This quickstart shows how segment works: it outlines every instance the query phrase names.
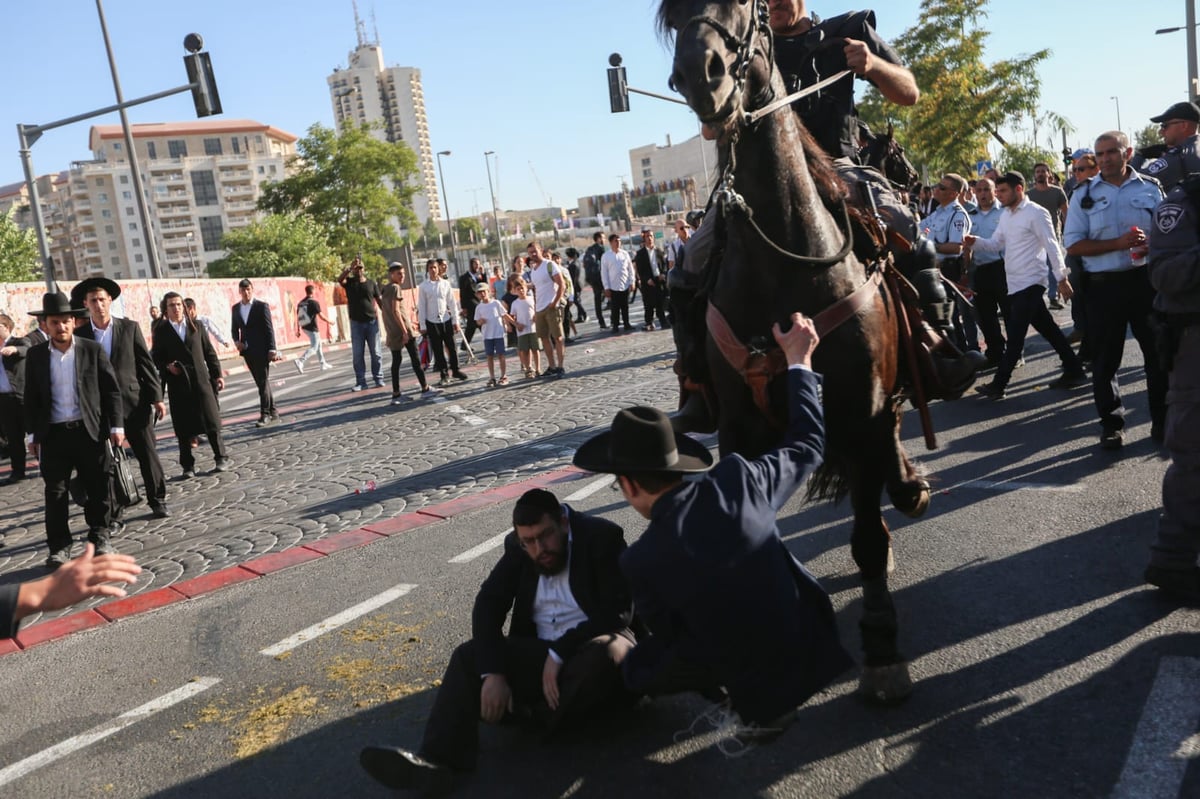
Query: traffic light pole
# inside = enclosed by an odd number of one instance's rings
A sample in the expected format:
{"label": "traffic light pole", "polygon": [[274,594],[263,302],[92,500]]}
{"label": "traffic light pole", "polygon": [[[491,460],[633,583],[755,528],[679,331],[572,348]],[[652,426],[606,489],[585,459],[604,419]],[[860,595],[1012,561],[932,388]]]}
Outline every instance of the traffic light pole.
{"label": "traffic light pole", "polygon": [[[42,215],[30,148],[46,131],[185,92],[192,92],[198,115],[203,116],[222,111],[206,53],[199,53],[202,44],[197,34],[190,34],[184,44],[191,54],[184,57],[189,77],[195,78],[192,82],[181,86],[40,125],[17,124],[20,156],[26,181],[47,291],[55,291],[54,269]],[[197,69],[195,64],[203,58],[201,67]],[[149,237],[153,234],[148,228],[145,235]]]}

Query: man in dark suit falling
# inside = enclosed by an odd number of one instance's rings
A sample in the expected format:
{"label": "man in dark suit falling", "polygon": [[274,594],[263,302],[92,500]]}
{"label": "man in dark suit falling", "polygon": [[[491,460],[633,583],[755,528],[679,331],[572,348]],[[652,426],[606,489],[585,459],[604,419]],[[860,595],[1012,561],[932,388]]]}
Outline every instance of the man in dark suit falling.
{"label": "man in dark suit falling", "polygon": [[4,440],[11,467],[10,475],[2,484],[9,485],[21,482],[26,476],[26,458],[23,403],[24,373],[24,360],[30,345],[28,339],[14,335],[14,321],[6,315],[0,313],[0,434]]}
{"label": "man in dark suit falling", "polygon": [[109,538],[112,521],[108,484],[111,462],[106,440],[118,447],[124,442],[122,399],[116,376],[100,344],[73,336],[77,318],[86,315],[86,309],[73,309],[63,292],[44,294],[42,311],[31,314],[42,319],[50,340],[29,349],[26,360],[25,407],[32,452],[39,460],[45,485],[45,524],[50,553],[45,564],[53,571],[70,559],[72,539],[69,527],[68,482],[73,471],[77,472],[86,490],[85,518],[89,527],[88,540],[94,544],[97,555],[115,552]]}
{"label": "man in dark suit falling", "polygon": [[[367,747],[359,760],[371,776],[391,788],[425,789],[444,785],[452,771],[466,771],[474,767],[478,745],[478,721],[499,722],[508,712],[525,711],[552,727],[629,696],[621,686],[620,663],[633,645],[629,588],[619,571],[618,559],[626,547],[621,528],[610,522],[575,512],[543,489],[532,489],[519,498],[513,513],[514,532],[505,539],[504,555],[479,590],[472,617],[473,639],[455,649],[447,668],[417,753],[387,747]],[[510,608],[513,614],[508,637],[502,631]]]}
{"label": "man in dark suit falling", "polygon": [[260,417],[255,427],[264,427],[278,423],[280,418],[275,406],[269,380],[270,365],[278,357],[270,308],[265,302],[253,299],[253,285],[249,279],[242,279],[238,285],[241,302],[232,306],[231,323],[232,337],[247,366],[257,386],[260,402]]}
{"label": "man in dark suit falling", "polygon": [[745,744],[781,731],[800,705],[852,664],[840,643],[830,600],[815,578],[796,561],[779,537],[775,515],[821,460],[824,437],[819,377],[811,371],[811,354],[818,340],[812,321],[796,313],[786,335],[776,323],[773,333],[788,361],[789,424],[780,446],[752,461],[730,454],[701,479],[684,481],[684,474],[706,472],[712,464],[712,454],[700,443],[674,432],[665,414],[655,408],[635,407],[619,411],[610,430],[588,441],[575,453],[574,464],[590,471],[615,473],[628,503],[651,523],[621,558],[621,569],[631,582],[638,614],[650,631],[623,663],[626,686],[639,693],[662,694],[692,689],[711,697],[727,691],[730,704],[721,730]]}
{"label": "man in dark suit falling", "polygon": [[[112,302],[120,296],[121,288],[116,282],[103,277],[93,277],[80,282],[71,291],[72,304],[83,305],[88,309],[90,321],[79,326],[74,335],[100,343],[115,371],[121,392],[125,416],[124,427],[128,443],[138,461],[148,503],[155,518],[167,518],[170,514],[166,502],[166,483],[162,465],[155,446],[154,423],[162,419],[166,412],[159,376],[139,325],[132,320],[113,318]],[[124,508],[113,502],[113,520],[120,520]]]}

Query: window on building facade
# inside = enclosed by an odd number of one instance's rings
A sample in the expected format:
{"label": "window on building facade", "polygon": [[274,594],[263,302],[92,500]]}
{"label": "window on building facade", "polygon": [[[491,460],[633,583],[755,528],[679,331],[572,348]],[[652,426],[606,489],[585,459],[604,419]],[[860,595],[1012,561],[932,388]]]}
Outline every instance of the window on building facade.
{"label": "window on building facade", "polygon": [[103,179],[99,177],[95,179],[95,185],[98,187],[103,187],[104,183]]}
{"label": "window on building facade", "polygon": [[218,205],[219,199],[212,170],[196,170],[191,172],[193,192],[197,206]]}
{"label": "window on building facade", "polygon": [[234,154],[240,154],[240,141],[236,136],[231,138],[231,152]]}
{"label": "window on building facade", "polygon": [[119,182],[123,185],[127,185],[129,182],[129,175],[121,175],[119,178]]}
{"label": "window on building facade", "polygon": [[135,247],[140,247],[141,243],[139,238],[133,238],[132,241],[132,246]]}
{"label": "window on building facade", "polygon": [[137,223],[132,222],[128,222],[128,229],[132,231],[136,231],[137,229]]}
{"label": "window on building facade", "polygon": [[[144,262],[144,257],[141,253],[134,254],[134,259],[136,263],[140,263]],[[139,270],[139,275],[145,277],[144,270]]]}
{"label": "window on building facade", "polygon": [[204,138],[204,147],[205,155],[215,156],[223,154],[221,140],[218,138]]}
{"label": "window on building facade", "polygon": [[122,149],[122,144],[119,142],[114,142],[113,147],[115,152],[116,151],[121,151]]}
{"label": "window on building facade", "polygon": [[129,191],[123,191],[122,194],[122,198],[126,200],[131,200],[132,198],[132,193]]}
{"label": "window on building facade", "polygon": [[651,162],[651,159],[647,157],[641,159],[641,166],[646,167],[650,166]]}
{"label": "window on building facade", "polygon": [[223,231],[222,218],[219,216],[210,216],[206,217],[199,217],[198,221],[200,229],[203,249],[207,251],[219,250]]}
{"label": "window on building facade", "polygon": [[146,276],[146,271],[143,269],[139,269],[138,272],[138,277],[141,278],[145,278]]}
{"label": "window on building facade", "polygon": [[107,246],[110,251],[118,249],[117,248],[117,243],[114,241],[109,241],[108,243],[107,241]]}
{"label": "window on building facade", "polygon": [[187,149],[185,140],[168,140],[168,152],[170,158],[178,158],[187,157]]}
{"label": "window on building facade", "polygon": [[156,146],[155,142],[147,142],[147,154],[149,159],[153,160],[157,160]]}
{"label": "window on building facade", "polygon": [[257,172],[260,174],[265,174],[265,168],[262,164],[257,167]]}
{"label": "window on building facade", "polygon": [[97,198],[99,202],[108,202],[108,197],[107,193],[103,192],[99,193]]}
{"label": "window on building facade", "polygon": [[106,225],[105,228],[105,233],[110,235],[114,233],[114,226],[112,225]]}
{"label": "window on building facade", "polygon": [[112,217],[111,210],[107,209],[101,209],[101,217],[107,219]]}
{"label": "window on building facade", "polygon": [[[110,259],[111,265],[115,266],[119,266],[121,263],[121,259],[115,256]],[[119,277],[119,275],[116,276]]]}
{"label": "window on building facade", "polygon": [[643,169],[642,174],[642,178],[652,178],[652,169]]}
{"label": "window on building facade", "polygon": [[125,209],[125,213],[127,216],[131,216],[135,213],[133,207],[127,206]]}

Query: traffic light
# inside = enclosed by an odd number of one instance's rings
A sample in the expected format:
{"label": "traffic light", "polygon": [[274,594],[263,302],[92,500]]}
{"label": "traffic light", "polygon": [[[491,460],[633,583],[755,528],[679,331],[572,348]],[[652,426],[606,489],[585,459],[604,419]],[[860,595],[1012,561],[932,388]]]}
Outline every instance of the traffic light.
{"label": "traffic light", "polygon": [[222,108],[212,67],[209,53],[200,51],[204,45],[200,35],[192,33],[185,38],[184,46],[190,53],[183,57],[189,83],[192,84],[192,94],[197,116],[203,117],[222,113]]}
{"label": "traffic light", "polygon": [[625,68],[621,64],[622,60],[620,54],[614,53],[608,58],[611,67],[607,70],[611,113],[627,112],[630,110]]}

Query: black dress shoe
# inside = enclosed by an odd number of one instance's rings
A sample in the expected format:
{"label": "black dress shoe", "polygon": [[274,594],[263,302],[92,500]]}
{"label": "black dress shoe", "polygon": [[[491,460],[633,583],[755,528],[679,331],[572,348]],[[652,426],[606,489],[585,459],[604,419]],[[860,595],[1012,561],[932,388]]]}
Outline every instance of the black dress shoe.
{"label": "black dress shoe", "polygon": [[171,516],[170,510],[164,502],[162,503],[155,503],[150,506],[153,517],[158,519],[167,518]]}
{"label": "black dress shoe", "polygon": [[1119,429],[1105,430],[1100,437],[1100,448],[1108,450],[1116,450],[1122,448],[1124,441],[1124,435],[1122,430]]}
{"label": "black dress shoe", "polygon": [[452,374],[455,379],[461,381],[465,381],[470,379],[468,375],[460,371],[458,372],[453,372]]}
{"label": "black dress shoe", "polygon": [[975,386],[976,392],[988,398],[995,400],[1000,400],[1006,398],[1006,393],[1005,389],[999,386],[994,382],[995,381]]}
{"label": "black dress shoe", "polygon": [[1144,578],[1146,582],[1157,587],[1170,597],[1190,603],[1200,603],[1200,567],[1177,570],[1151,565],[1145,569]]}
{"label": "black dress shoe", "polygon": [[1074,389],[1086,385],[1090,383],[1090,379],[1084,371],[1074,372],[1065,373],[1058,378],[1049,383],[1048,387],[1054,389]]}
{"label": "black dress shoe", "polygon": [[46,568],[51,571],[57,570],[61,566],[68,562],[71,556],[71,548],[68,547],[51,551],[45,563]]}
{"label": "black dress shoe", "polygon": [[436,791],[448,787],[452,774],[450,769],[430,762],[411,752],[399,748],[371,746],[363,749],[360,754],[360,764],[369,775],[382,784],[393,789],[404,789],[429,792]]}
{"label": "black dress shoe", "polygon": [[195,473],[193,469],[184,469],[181,474],[180,479],[191,479],[195,477]]}
{"label": "black dress shoe", "polygon": [[230,468],[231,464],[230,458],[218,458],[215,463],[214,468],[214,472],[225,472]]}
{"label": "black dress shoe", "polygon": [[3,483],[3,485],[13,485],[23,481],[28,478],[23,474],[21,475],[10,475]]}

